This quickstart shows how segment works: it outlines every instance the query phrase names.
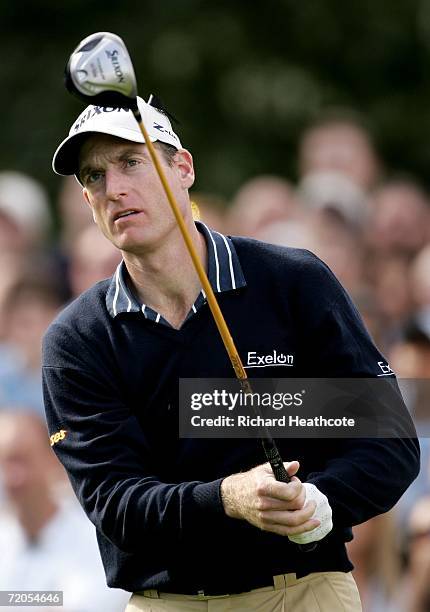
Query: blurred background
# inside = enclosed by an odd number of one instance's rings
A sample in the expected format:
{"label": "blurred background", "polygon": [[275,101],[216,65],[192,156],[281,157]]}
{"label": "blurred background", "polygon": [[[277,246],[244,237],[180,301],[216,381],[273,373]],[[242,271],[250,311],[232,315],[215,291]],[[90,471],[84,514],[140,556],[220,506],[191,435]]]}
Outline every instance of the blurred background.
{"label": "blurred background", "polygon": [[124,38],[134,64],[142,97],[157,93],[180,124],[173,126],[194,156],[197,178],[191,197],[198,204],[202,219],[219,231],[311,250],[328,263],[355,301],[373,338],[399,376],[406,403],[416,421],[423,448],[421,475],[393,511],[354,529],[355,538],[350,546],[365,612],[424,612],[430,610],[430,456],[428,438],[430,427],[430,0],[292,2],[288,0],[227,1],[175,0],[129,2],[80,0],[0,2],[1,60],[0,247],[0,589],[55,589],[65,591],[64,612],[121,611],[129,595],[106,589],[92,527],[74,501],[62,471],[51,453],[45,430],[40,382],[40,341],[45,330],[60,308],[95,282],[112,274],[119,260],[118,252],[99,234],[74,178],[63,179],[51,173],[51,156],[84,106],[64,90],[62,78],[65,62],[80,40],[94,31],[112,31]]}

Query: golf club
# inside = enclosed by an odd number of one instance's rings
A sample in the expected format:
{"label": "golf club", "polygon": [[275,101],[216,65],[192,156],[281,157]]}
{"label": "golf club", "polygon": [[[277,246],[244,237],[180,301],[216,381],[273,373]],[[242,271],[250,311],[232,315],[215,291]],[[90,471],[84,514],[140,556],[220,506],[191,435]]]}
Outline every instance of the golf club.
{"label": "golf club", "polygon": [[[127,108],[131,109],[138,123],[147,148],[183,237],[204,291],[212,314],[237,377],[245,394],[253,392],[244,367],[204,269],[188,231],[175,198],[168,183],[152,142],[144,125],[137,103],[137,83],[130,56],[122,39],[116,35],[108,32],[99,32],[91,35],[82,40],[71,55],[65,70],[65,82],[68,90],[87,103]],[[266,457],[272,468],[275,477],[278,481],[289,482],[291,478],[285,468],[276,445],[267,428],[263,427],[261,440]],[[312,550],[317,544],[301,545],[304,550]]]}

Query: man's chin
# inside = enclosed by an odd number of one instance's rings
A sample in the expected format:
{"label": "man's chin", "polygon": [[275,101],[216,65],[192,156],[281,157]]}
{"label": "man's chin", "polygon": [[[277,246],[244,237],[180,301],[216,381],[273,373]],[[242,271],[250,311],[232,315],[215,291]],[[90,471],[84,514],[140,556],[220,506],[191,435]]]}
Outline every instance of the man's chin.
{"label": "man's chin", "polygon": [[114,245],[120,250],[125,253],[136,255],[142,255],[151,251],[152,247],[150,242],[139,240],[141,241],[133,241],[129,240],[127,241],[119,241]]}
{"label": "man's chin", "polygon": [[119,237],[113,242],[115,246],[123,252],[137,255],[141,255],[155,251],[163,244],[163,239],[158,236],[148,236],[150,235],[136,237],[129,235],[129,236]]}

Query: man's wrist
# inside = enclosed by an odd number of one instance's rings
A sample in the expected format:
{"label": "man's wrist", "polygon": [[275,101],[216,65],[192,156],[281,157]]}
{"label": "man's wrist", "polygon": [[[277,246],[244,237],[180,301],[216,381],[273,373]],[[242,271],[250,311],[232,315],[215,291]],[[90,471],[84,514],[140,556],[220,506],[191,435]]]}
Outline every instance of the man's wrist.
{"label": "man's wrist", "polygon": [[234,474],[227,477],[222,481],[220,489],[221,497],[225,513],[229,518],[242,518],[239,509],[238,500],[237,502],[238,497],[236,493],[238,484],[244,475],[238,474]]}

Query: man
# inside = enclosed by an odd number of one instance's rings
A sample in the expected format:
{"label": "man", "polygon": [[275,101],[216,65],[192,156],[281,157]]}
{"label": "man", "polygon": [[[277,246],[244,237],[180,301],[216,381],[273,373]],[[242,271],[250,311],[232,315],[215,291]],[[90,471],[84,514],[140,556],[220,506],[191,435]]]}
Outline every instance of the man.
{"label": "man", "polygon": [[[232,369],[190,259],[131,111],[91,106],[82,113],[55,154],[53,166],[58,174],[75,174],[83,186],[83,194],[101,231],[122,251],[123,260],[112,279],[98,283],[65,309],[49,328],[44,341],[44,386],[47,416],[55,451],[66,468],[77,496],[95,526],[109,585],[135,592],[127,610],[284,610],[360,610],[359,596],[351,575],[344,542],[351,537],[351,526],[391,507],[418,473],[417,443],[411,439],[338,441],[284,439],[278,443],[290,476],[301,473],[288,484],[275,481],[258,441],[178,439],[178,379],[184,377],[232,377]],[[385,361],[373,345],[345,292],[324,264],[308,252],[282,248],[243,238],[227,238],[193,221],[188,192],[194,181],[193,157],[182,146],[165,115],[139,99],[139,107],[185,221],[249,373],[255,376],[378,376]],[[249,354],[270,355],[275,349],[294,356],[289,366],[250,369]],[[294,543],[321,540],[314,552],[305,552]]]}
{"label": "man", "polygon": [[302,178],[316,173],[331,172],[343,174],[365,193],[373,188],[381,177],[382,166],[369,128],[359,115],[346,109],[332,110],[324,113],[309,125],[302,135],[299,145],[298,158],[299,172]]}

